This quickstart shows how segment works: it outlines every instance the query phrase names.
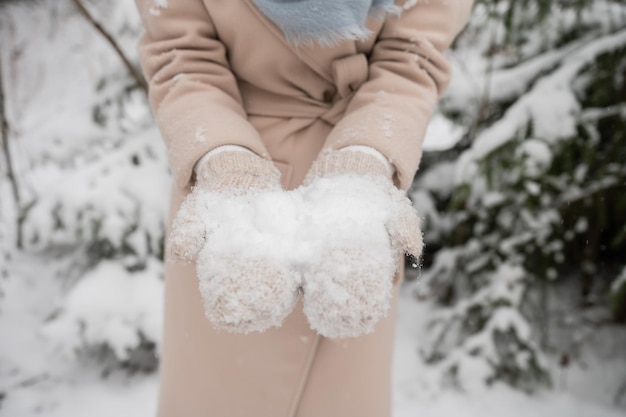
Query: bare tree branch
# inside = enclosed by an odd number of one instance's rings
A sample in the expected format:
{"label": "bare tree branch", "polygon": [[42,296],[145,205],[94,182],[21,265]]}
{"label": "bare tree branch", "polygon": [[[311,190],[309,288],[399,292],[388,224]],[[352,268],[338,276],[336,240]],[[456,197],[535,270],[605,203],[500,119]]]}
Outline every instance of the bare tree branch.
{"label": "bare tree branch", "polygon": [[[19,212],[21,205],[21,197],[12,161],[12,159],[9,138],[9,127],[6,115],[4,85],[4,81],[2,71],[2,61],[0,57],[0,142],[2,146],[2,153],[4,157],[6,165],[6,175],[7,179],[11,185],[15,205]],[[18,233],[17,240],[17,247],[21,248],[22,244],[21,239],[21,233]]]}
{"label": "bare tree branch", "polygon": [[82,0],[72,0],[82,14],[107,41],[113,48],[126,67],[138,86],[147,94],[148,90],[147,84],[142,76],[135,68],[120,47],[111,34],[98,22],[95,19],[84,4]]}

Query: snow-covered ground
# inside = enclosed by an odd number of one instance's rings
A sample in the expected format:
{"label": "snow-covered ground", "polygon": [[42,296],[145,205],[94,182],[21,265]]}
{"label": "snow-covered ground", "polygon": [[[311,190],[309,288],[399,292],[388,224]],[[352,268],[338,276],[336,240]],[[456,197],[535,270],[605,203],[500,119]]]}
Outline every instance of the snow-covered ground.
{"label": "snow-covered ground", "polygon": [[[110,370],[93,359],[69,357],[55,349],[55,345],[42,335],[42,329],[62,289],[61,282],[49,278],[50,268],[59,268],[58,261],[17,256],[12,262],[11,275],[4,280],[3,289],[5,294],[0,315],[0,417],[7,417],[144,417],[154,416],[159,374],[130,374],[124,370]],[[436,370],[425,365],[419,357],[420,341],[424,339],[427,322],[432,313],[432,306],[425,302],[418,302],[413,296],[415,283],[407,283],[402,292],[397,329],[394,374],[394,417],[477,417],[492,416],[521,417],[620,417],[625,415],[626,404],[614,405],[615,387],[626,382],[626,358],[598,361],[591,357],[586,359],[587,369],[581,369],[575,365],[556,373],[559,377],[553,390],[529,396],[504,386],[487,387],[477,386],[470,393],[441,388]]]}

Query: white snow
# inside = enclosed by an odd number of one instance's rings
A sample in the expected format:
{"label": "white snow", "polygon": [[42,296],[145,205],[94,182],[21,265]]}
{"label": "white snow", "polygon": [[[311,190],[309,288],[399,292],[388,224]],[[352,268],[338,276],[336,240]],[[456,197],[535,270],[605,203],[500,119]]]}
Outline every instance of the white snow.
{"label": "white snow", "polygon": [[[34,417],[44,415],[48,417],[149,417],[155,415],[158,384],[158,374],[128,376],[122,371],[116,371],[107,378],[101,377],[101,369],[93,363],[68,361],[53,350],[49,339],[39,336],[45,318],[54,307],[54,300],[58,299],[58,284],[49,279],[41,280],[54,263],[41,263],[38,268],[32,268],[32,259],[18,257],[12,271],[14,275],[5,284],[6,297],[0,316],[0,334],[3,338],[0,344],[0,391],[6,394],[0,402],[0,417]],[[559,371],[562,376],[553,390],[530,396],[498,384],[487,389],[476,385],[471,393],[456,392],[441,386],[437,369],[424,363],[419,354],[424,345],[425,332],[433,312],[431,302],[416,302],[414,295],[415,284],[405,284],[401,292],[397,324],[394,364],[393,391],[394,417],[481,417],[495,415],[510,417],[545,416],[556,417],[622,417],[625,410],[610,403],[615,395],[615,387],[626,373],[626,363],[616,358],[608,362],[588,357],[586,369],[577,365]],[[110,277],[119,281],[126,277]],[[468,362],[466,370],[473,369]]]}
{"label": "white snow", "polygon": [[168,6],[168,0],[151,0],[152,2],[152,6],[148,9],[150,14],[157,17],[161,15],[161,11],[162,9],[166,9]]}
{"label": "white snow", "polygon": [[[394,417],[476,417],[495,416],[518,417],[538,416],[563,417],[617,417],[623,415],[624,409],[599,400],[599,398],[607,398],[606,391],[615,393],[615,380],[619,381],[619,374],[626,375],[626,365],[621,361],[614,359],[611,365],[590,367],[586,370],[577,366],[561,371],[567,378],[567,383],[558,383],[554,390],[534,395],[521,393],[499,384],[486,388],[482,385],[475,385],[466,392],[456,392],[451,389],[441,389],[438,371],[425,363],[418,354],[423,346],[424,332],[432,315],[430,302],[415,302],[413,289],[422,285],[418,280],[418,284],[407,284],[401,293],[398,317],[394,364]],[[483,369],[482,364],[467,361],[464,370],[468,372],[466,380],[478,380]],[[608,373],[614,373],[610,378],[602,377]],[[589,360],[597,366],[597,362]]]}
{"label": "white snow", "polygon": [[488,208],[499,205],[500,204],[504,201],[506,197],[501,193],[499,192],[493,191],[487,193],[482,196],[482,204],[487,208]]}
{"label": "white snow", "polygon": [[[197,274],[207,317],[219,327],[238,332],[263,331],[272,326],[279,326],[293,307],[299,286],[304,288],[304,309],[312,326],[322,334],[332,337],[352,337],[372,331],[374,326],[389,310],[393,277],[396,272],[397,251],[412,249],[397,246],[403,236],[395,236],[393,223],[400,222],[406,227],[412,225],[411,220],[403,218],[403,208],[410,207],[405,196],[402,204],[389,193],[400,194],[386,178],[374,179],[352,175],[336,175],[314,180],[310,185],[290,191],[272,188],[241,195],[205,191],[201,186],[196,187],[176,215],[169,242],[171,253],[187,261],[197,256]],[[417,230],[403,230],[421,241],[421,232],[416,222]],[[215,307],[228,304],[228,309]],[[241,285],[243,278],[249,284]],[[352,306],[345,312],[345,305]],[[266,317],[258,321],[254,317]]]}
{"label": "white snow", "polygon": [[202,127],[199,127],[195,132],[195,140],[198,142],[206,142],[207,140],[206,135],[205,137],[206,131],[206,129]]}
{"label": "white snow", "polygon": [[454,180],[455,164],[454,162],[441,162],[420,175],[417,181],[417,187],[428,191],[436,195],[449,195],[454,188],[455,184]]}
{"label": "white snow", "polygon": [[406,10],[407,10],[415,6],[420,0],[407,0],[403,5],[403,9]]}
{"label": "white snow", "polygon": [[[474,141],[471,148],[467,153],[471,159],[476,160],[481,159],[517,136],[520,129],[524,129],[529,122],[533,123],[534,136],[539,139],[547,141],[552,141],[576,135],[576,117],[580,112],[580,106],[570,87],[574,79],[583,68],[593,62],[599,54],[611,51],[622,46],[626,41],[626,32],[622,31],[595,39],[589,41],[584,45],[562,59],[559,68],[537,82],[530,91],[523,96],[508,109],[505,115],[494,124],[483,131]],[[467,172],[462,172],[467,165],[463,164],[459,168],[459,178],[467,178]]]}
{"label": "white snow", "polygon": [[152,341],[161,341],[161,318],[163,314],[163,285],[161,277],[161,265],[154,261],[150,261],[145,270],[133,273],[127,272],[119,263],[104,261],[84,277],[70,291],[54,317],[43,329],[44,334],[51,339],[53,345],[70,357],[82,349],[95,346],[108,345],[120,361],[127,360],[129,351],[138,348],[141,342],[140,334]]}
{"label": "white snow", "polygon": [[[24,225],[24,236],[27,247],[42,248],[54,244],[67,244],[75,241],[78,234],[83,239],[105,238],[118,247],[128,238],[133,238],[127,235],[129,223],[137,226],[135,233],[147,236],[153,248],[157,247],[164,225],[170,179],[163,164],[165,153],[155,130],[151,129],[136,135],[133,139],[117,145],[98,159],[78,163],[70,169],[61,169],[58,165],[48,164],[32,169],[24,178],[30,182],[38,199]],[[52,227],[55,221],[54,214],[62,224],[62,228]],[[93,228],[95,223],[99,225],[97,229]]]}
{"label": "white snow", "polygon": [[535,139],[526,139],[521,145],[519,149],[520,153],[522,153],[524,157],[524,167],[526,175],[530,177],[537,177],[543,173],[549,166],[552,161],[552,153],[547,143],[543,141]]}
{"label": "white snow", "polygon": [[616,293],[619,289],[626,285],[626,266],[621,272],[619,276],[616,278],[612,284],[611,288],[612,292]]}
{"label": "white snow", "polygon": [[464,128],[452,122],[439,113],[436,113],[433,117],[428,126],[426,132],[423,147],[424,151],[439,151],[453,148],[462,138],[465,132]]}

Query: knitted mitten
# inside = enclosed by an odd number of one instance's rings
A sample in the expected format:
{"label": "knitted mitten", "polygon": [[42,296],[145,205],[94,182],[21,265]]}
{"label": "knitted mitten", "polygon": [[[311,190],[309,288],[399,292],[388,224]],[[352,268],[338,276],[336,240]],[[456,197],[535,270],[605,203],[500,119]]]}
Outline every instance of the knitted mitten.
{"label": "knitted mitten", "polygon": [[206,317],[218,328],[238,333],[261,331],[273,326],[279,326],[295,305],[300,284],[299,278],[289,270],[289,266],[280,256],[288,251],[289,239],[280,240],[295,227],[283,218],[295,219],[295,204],[281,188],[279,172],[270,161],[265,160],[250,152],[223,151],[202,160],[196,171],[197,183],[176,214],[167,244],[167,255],[177,262],[190,262],[196,259],[196,270]]}
{"label": "knitted mitten", "polygon": [[325,238],[318,249],[319,259],[311,263],[303,278],[304,311],[312,328],[325,336],[333,338],[353,337],[372,332],[376,323],[389,313],[394,274],[398,271],[401,251],[419,257],[422,250],[422,236],[418,217],[409,199],[393,185],[387,167],[378,157],[364,152],[343,150],[323,153],[313,165],[305,180],[304,198],[310,205],[312,227],[324,230]]}

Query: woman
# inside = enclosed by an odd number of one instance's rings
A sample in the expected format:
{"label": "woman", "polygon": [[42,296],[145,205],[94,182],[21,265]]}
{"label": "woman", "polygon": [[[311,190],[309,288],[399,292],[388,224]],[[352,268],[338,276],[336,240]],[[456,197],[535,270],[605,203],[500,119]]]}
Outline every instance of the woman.
{"label": "woman", "polygon": [[[420,160],[423,135],[432,112],[449,79],[449,68],[442,54],[468,20],[472,0],[229,0],[136,0],[146,31],[139,48],[143,68],[150,87],[150,102],[168,149],[174,182],[166,263],[166,299],[159,416],[381,417],[390,415],[390,377],[395,305],[401,274],[399,250],[418,256],[422,245],[417,219],[403,193],[410,186]],[[258,233],[257,246],[243,240],[248,233]],[[278,250],[285,241],[292,250]]]}

